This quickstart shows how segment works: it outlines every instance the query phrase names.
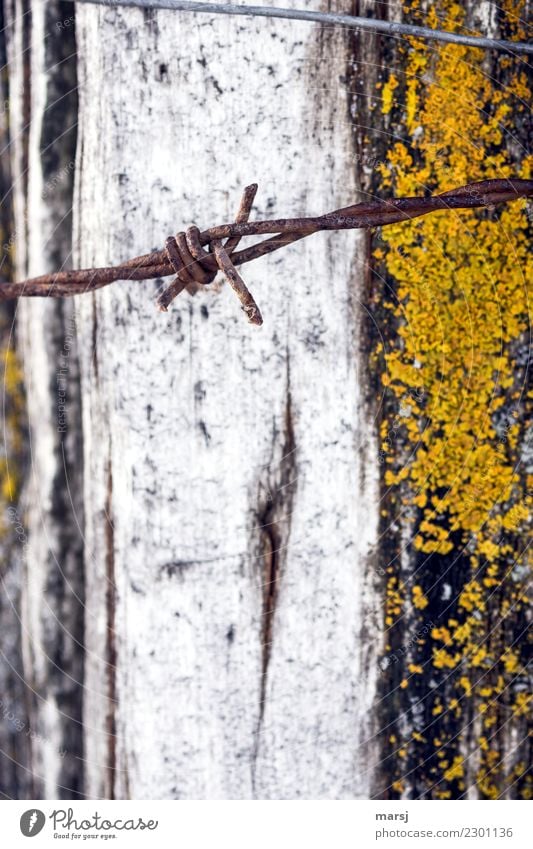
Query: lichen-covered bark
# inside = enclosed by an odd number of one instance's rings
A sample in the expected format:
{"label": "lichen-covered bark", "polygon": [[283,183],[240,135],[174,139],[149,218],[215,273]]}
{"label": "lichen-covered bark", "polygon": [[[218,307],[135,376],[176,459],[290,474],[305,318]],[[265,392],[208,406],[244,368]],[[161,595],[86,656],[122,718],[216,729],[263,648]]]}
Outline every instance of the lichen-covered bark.
{"label": "lichen-covered bark", "polygon": [[[22,565],[22,630],[23,674],[26,691],[33,797],[74,798],[81,790],[81,687],[83,672],[83,560],[82,556],[81,447],[79,383],[75,345],[75,319],[72,302],[36,301],[18,304],[17,316],[27,395],[29,430],[29,468],[21,505],[21,517],[27,539]],[[16,272],[19,278],[68,264],[70,254],[72,189],[76,136],[76,92],[74,28],[59,29],[57,24],[73,14],[70,4],[38,2],[27,7],[17,1],[12,10],[9,64],[11,93],[13,186],[15,213]]]}
{"label": "lichen-covered bark", "polygon": [[[385,599],[386,651],[382,661],[382,740],[384,768],[380,794],[395,798],[528,798],[527,716],[529,700],[526,668],[527,549],[531,504],[527,431],[530,382],[525,351],[530,332],[527,280],[531,278],[526,202],[518,202],[502,210],[440,215],[388,229],[374,239],[373,318],[381,333],[375,340],[376,388],[382,390],[382,561],[387,570]],[[450,45],[438,47],[411,39],[393,49],[378,81],[371,144],[381,147],[368,176],[371,190],[402,195],[444,190],[471,181],[510,175],[529,177],[531,170],[527,64],[520,59]],[[404,3],[405,20],[453,29],[465,27],[510,39],[523,38],[530,4],[469,3],[460,5],[444,1],[432,4]],[[386,132],[386,145],[376,137]]]}
{"label": "lichen-covered bark", "polygon": [[[78,300],[84,414],[87,599],[86,736],[88,791],[91,795],[143,798],[346,798],[369,795],[374,773],[369,750],[379,637],[364,630],[374,603],[374,572],[368,560],[376,536],[377,516],[374,434],[364,411],[359,355],[359,301],[365,257],[365,239],[352,233],[323,235],[248,268],[246,275],[266,318],[262,330],[247,325],[229,288],[217,284],[194,297],[182,294],[165,316],[154,309],[157,284],[119,284]],[[77,10],[80,75],[80,136],[76,211],[78,263],[113,262],[163,244],[165,236],[193,221],[202,226],[233,218],[243,185],[259,182],[255,216],[321,212],[353,201],[357,191],[347,99],[349,42],[345,32],[299,24],[85,7]]]}

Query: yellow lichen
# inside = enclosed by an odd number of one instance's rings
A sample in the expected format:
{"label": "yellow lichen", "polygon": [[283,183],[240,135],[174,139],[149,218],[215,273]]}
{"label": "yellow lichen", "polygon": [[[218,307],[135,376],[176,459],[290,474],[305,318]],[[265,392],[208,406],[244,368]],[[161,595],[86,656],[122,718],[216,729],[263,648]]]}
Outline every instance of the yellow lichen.
{"label": "yellow lichen", "polygon": [[[457,555],[470,560],[470,572],[460,585],[453,614],[431,629],[433,667],[449,677],[457,695],[448,705],[458,715],[465,700],[474,697],[483,724],[477,780],[480,794],[493,799],[512,777],[503,775],[502,756],[487,745],[502,713],[525,717],[530,696],[522,692],[512,697],[510,687],[522,670],[519,649],[505,645],[502,627],[487,626],[487,621],[502,623],[519,614],[526,601],[524,538],[533,505],[533,479],[526,479],[518,458],[528,398],[515,363],[516,349],[529,331],[533,258],[529,249],[526,201],[520,200],[496,210],[444,211],[383,229],[375,255],[384,275],[394,282],[394,299],[389,295],[383,306],[393,318],[394,336],[378,350],[385,367],[383,382],[391,408],[382,424],[384,481],[394,494],[393,503],[418,514],[412,547],[423,556]],[[403,77],[397,67],[382,87],[382,112],[396,115],[406,132],[398,134],[380,168],[381,186],[401,197],[443,192],[469,182],[513,176],[531,179],[533,157],[516,158],[516,145],[507,145],[532,98],[521,62],[507,56],[499,60],[509,72],[504,86],[486,71],[484,52],[451,43],[437,48],[412,38],[404,54]],[[420,22],[454,31],[465,27],[465,8],[450,0],[437,0]],[[514,38],[522,38],[520,6],[505,0],[502,13]],[[421,611],[429,604],[422,580],[412,590],[413,607]],[[462,762],[455,757],[442,773],[444,781],[462,779]],[[405,2],[405,14],[421,15],[417,4]],[[437,718],[446,712],[437,699],[430,712]],[[447,789],[439,787],[438,798],[449,798]],[[390,432],[396,433],[399,445],[391,445]]]}
{"label": "yellow lichen", "polygon": [[420,586],[414,586],[412,591],[413,603],[415,607],[421,610],[425,608],[429,603]]}
{"label": "yellow lichen", "polygon": [[4,505],[10,505],[17,499],[20,485],[20,471],[18,466],[17,459],[22,450],[22,435],[21,420],[24,407],[24,398],[22,372],[16,355],[12,347],[5,347],[2,353],[3,379],[2,395],[3,399],[3,441],[5,454],[0,457],[0,497]]}
{"label": "yellow lichen", "polygon": [[388,114],[392,108],[394,91],[397,87],[399,83],[395,76],[391,74],[388,79],[386,84],[383,86],[382,95],[382,110],[383,114]]}
{"label": "yellow lichen", "polygon": [[444,771],[444,777],[447,781],[451,781],[458,778],[462,777],[464,775],[463,758],[460,756],[455,756],[452,764],[449,768]]}

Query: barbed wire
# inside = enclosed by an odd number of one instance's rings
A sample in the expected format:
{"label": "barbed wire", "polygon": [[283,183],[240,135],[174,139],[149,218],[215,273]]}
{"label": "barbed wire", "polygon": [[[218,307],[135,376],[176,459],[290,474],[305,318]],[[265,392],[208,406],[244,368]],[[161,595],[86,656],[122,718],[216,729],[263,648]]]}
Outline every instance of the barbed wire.
{"label": "barbed wire", "polygon": [[196,0],[71,0],[71,2],[87,3],[115,7],[136,7],[152,9],[162,9],[187,12],[275,18],[316,22],[329,25],[368,30],[391,36],[411,36],[426,39],[514,53],[533,53],[533,44],[525,42],[513,42],[481,36],[471,36],[443,30],[372,18],[317,11],[224,3],[196,2]]}
{"label": "barbed wire", "polygon": [[[166,311],[173,300],[185,289],[192,293],[202,286],[213,282],[218,272],[222,273],[237,296],[250,323],[262,325],[261,312],[236,267],[270,253],[320,231],[372,228],[410,220],[438,210],[468,209],[486,207],[520,198],[533,196],[533,180],[500,179],[472,183],[441,194],[423,198],[411,197],[358,203],[318,217],[248,221],[258,187],[256,183],[246,187],[234,222],[213,227],[202,232],[195,226],[168,238],[165,247],[114,266],[57,272],[18,282],[0,282],[0,300],[22,297],[63,297],[90,292],[119,280],[141,280],[162,278],[174,274],[175,278],[157,298],[159,310]],[[236,250],[243,236],[274,235],[240,251]]]}

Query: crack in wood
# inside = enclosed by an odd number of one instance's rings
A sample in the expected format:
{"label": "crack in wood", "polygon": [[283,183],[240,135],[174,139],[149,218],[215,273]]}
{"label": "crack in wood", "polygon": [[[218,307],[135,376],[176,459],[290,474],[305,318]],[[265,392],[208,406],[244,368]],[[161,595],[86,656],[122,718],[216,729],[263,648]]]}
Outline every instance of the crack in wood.
{"label": "crack in wood", "polygon": [[279,596],[283,567],[283,553],[287,547],[290,534],[292,510],[296,485],[295,443],[292,419],[290,381],[288,375],[284,428],[284,440],[274,486],[267,485],[266,498],[258,514],[262,555],[262,582],[263,598],[261,640],[262,659],[259,704],[259,712],[252,765],[252,789],[255,784],[255,771],[265,710],[268,672],[274,635],[274,621]]}

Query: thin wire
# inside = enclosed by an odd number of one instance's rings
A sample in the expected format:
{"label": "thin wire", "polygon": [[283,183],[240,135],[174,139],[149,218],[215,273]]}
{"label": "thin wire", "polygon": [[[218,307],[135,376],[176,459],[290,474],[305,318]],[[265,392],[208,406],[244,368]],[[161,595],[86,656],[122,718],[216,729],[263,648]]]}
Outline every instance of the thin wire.
{"label": "thin wire", "polygon": [[390,21],[331,13],[265,6],[241,5],[225,3],[195,2],[195,0],[69,0],[73,2],[89,3],[114,7],[123,6],[214,14],[249,16],[302,20],[380,32],[392,36],[403,35],[487,49],[492,49],[514,53],[533,53],[533,43],[504,41],[480,36],[471,36],[435,29]]}

